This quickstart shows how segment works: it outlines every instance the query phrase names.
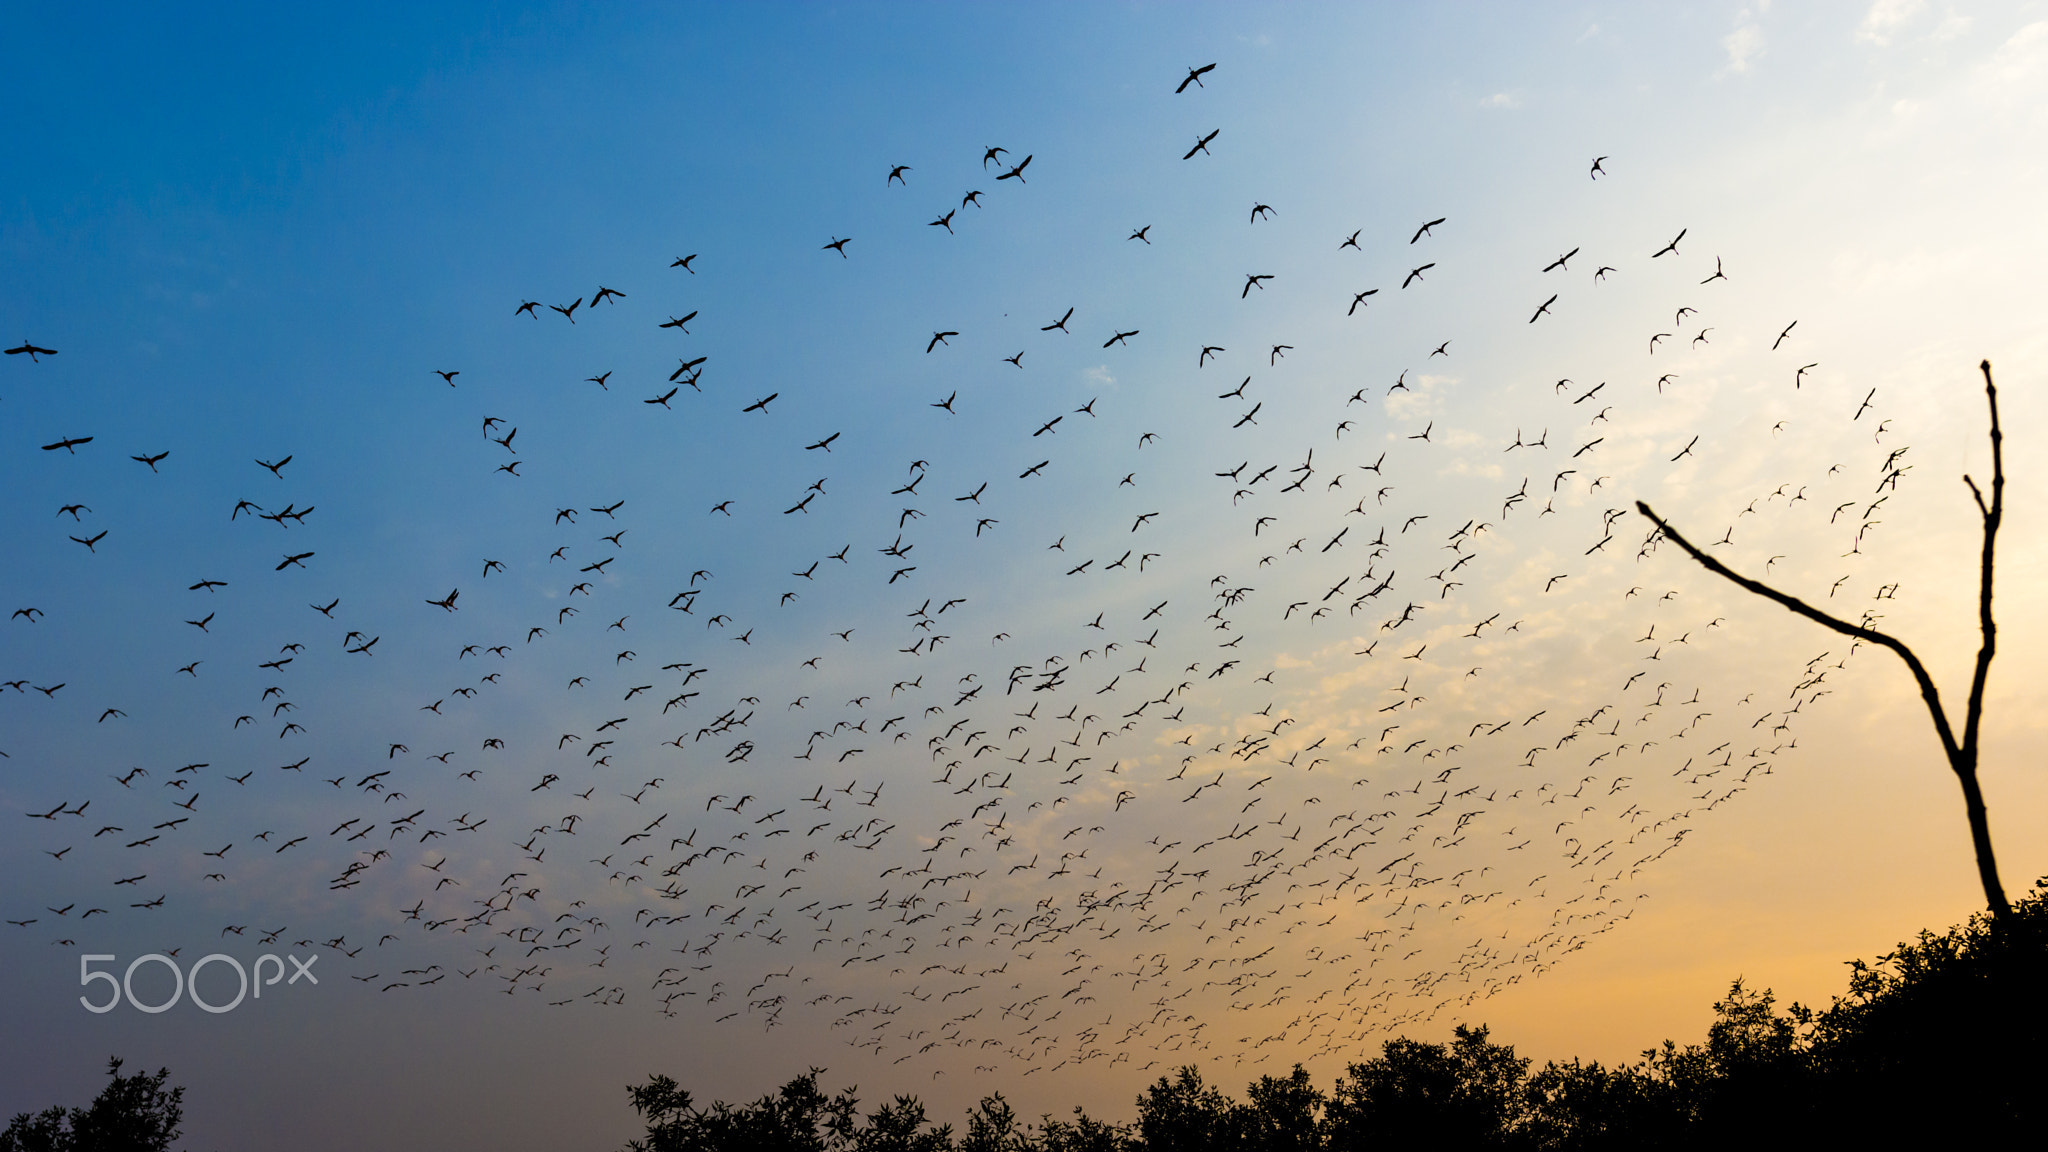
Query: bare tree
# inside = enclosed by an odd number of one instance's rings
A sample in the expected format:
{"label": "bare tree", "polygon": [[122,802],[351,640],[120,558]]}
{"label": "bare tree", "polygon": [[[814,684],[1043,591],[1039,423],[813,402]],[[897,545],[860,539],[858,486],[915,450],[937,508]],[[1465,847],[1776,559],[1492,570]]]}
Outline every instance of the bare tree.
{"label": "bare tree", "polygon": [[1987,360],[1980,363],[1989,402],[1993,471],[1990,502],[1968,474],[1964,476],[1982,516],[1983,526],[1979,612],[1981,639],[1965,713],[1962,738],[1959,743],[1933,680],[1916,654],[1900,640],[1862,624],[1851,624],[1755,580],[1737,574],[1696,547],[1640,499],[1635,506],[1668,538],[1704,567],[1743,588],[1840,633],[1890,649],[1904,661],[1918,685],[1951,768],[1961,785],[1980,878],[1990,912],[2001,921],[2008,920],[2012,912],[1999,878],[1982,795],[1977,776],[1981,712],[1988,671],[1995,652],[1996,631],[1992,613],[1995,538],[2002,518],[2002,438],[1991,366]]}

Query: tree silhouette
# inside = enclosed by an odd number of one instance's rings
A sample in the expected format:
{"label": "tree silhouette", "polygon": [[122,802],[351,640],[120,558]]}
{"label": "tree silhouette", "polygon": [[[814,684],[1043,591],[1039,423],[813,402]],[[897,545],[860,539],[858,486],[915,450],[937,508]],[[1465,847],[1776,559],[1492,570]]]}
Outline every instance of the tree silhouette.
{"label": "tree silhouette", "polygon": [[1739,575],[1701,551],[1639,499],[1636,506],[1668,538],[1709,571],[1835,631],[1890,649],[1905,662],[1917,683],[1950,766],[1962,788],[1972,842],[1988,908],[2000,922],[2008,919],[2012,912],[1999,877],[1977,772],[1982,704],[1989,667],[1995,653],[1996,631],[1992,613],[1995,538],[2002,518],[2002,438],[1991,366],[1987,359],[1980,364],[1989,403],[1993,470],[1990,503],[1969,475],[1964,476],[1983,518],[1983,538],[1979,598],[1980,645],[1965,711],[1962,740],[1958,741],[1933,679],[1914,652],[1900,640],[1867,626],[1868,617],[1860,624],[1848,623],[1760,582]]}
{"label": "tree silhouette", "polygon": [[1501,1146],[1521,1111],[1522,1086],[1530,1060],[1516,1056],[1512,1046],[1491,1043],[1486,1026],[1457,1025],[1451,1044],[1430,1044],[1403,1038],[1385,1041],[1380,1058],[1349,1065],[1345,1078],[1337,1083],[1329,1108],[1329,1148],[1336,1152],[1395,1146],[1438,1146],[1476,1148]]}
{"label": "tree silhouette", "polygon": [[[707,1109],[695,1108],[691,1095],[667,1075],[652,1075],[646,1083],[627,1088],[633,1106],[647,1122],[646,1139],[629,1141],[631,1152],[950,1152],[955,1146],[950,1125],[931,1126],[922,1103],[916,1097],[899,1095],[861,1121],[858,1098],[850,1088],[828,1098],[817,1085],[823,1070],[815,1068],[785,1084],[778,1092],[737,1107],[719,1101]],[[1008,1105],[995,1097],[984,1100],[970,1131],[977,1149],[998,1150],[1017,1127]]]}
{"label": "tree silhouette", "polygon": [[818,1087],[819,1068],[786,1083],[779,1092],[738,1108],[719,1102],[706,1110],[695,1109],[691,1095],[667,1075],[651,1076],[646,1084],[628,1087],[632,1105],[647,1121],[646,1139],[632,1141],[629,1147],[637,1152],[711,1152],[728,1149],[754,1148],[809,1152],[850,1147],[858,1102],[849,1091],[828,1099]]}
{"label": "tree silhouette", "polygon": [[999,1091],[982,1100],[969,1115],[966,1131],[958,1146],[961,1152],[1015,1152],[1027,1144],[1020,1119]]}
{"label": "tree silhouette", "polygon": [[1200,1152],[1237,1143],[1244,1119],[1237,1104],[1218,1089],[1205,1083],[1197,1067],[1185,1066],[1170,1080],[1162,1075],[1139,1099],[1138,1132],[1147,1152]]}
{"label": "tree silhouette", "polygon": [[1074,1107],[1072,1122],[1045,1118],[1035,1132],[1019,1118],[999,1091],[983,1098],[968,1116],[967,1130],[957,1146],[959,1152],[1129,1152],[1137,1147],[1126,1127],[1094,1120],[1079,1106]]}
{"label": "tree silhouette", "polygon": [[1247,1146],[1262,1152],[1311,1152],[1322,1147],[1326,1128],[1318,1114],[1328,1103],[1327,1098],[1314,1087],[1306,1070],[1297,1063],[1288,1077],[1263,1076],[1247,1088],[1248,1112],[1244,1129]]}
{"label": "tree silhouette", "polygon": [[111,1081],[87,1108],[51,1107],[38,1114],[18,1113],[0,1135],[0,1152],[166,1152],[179,1135],[182,1122],[183,1086],[165,1089],[168,1071],[121,1076],[122,1059],[110,1057],[108,1072]]}

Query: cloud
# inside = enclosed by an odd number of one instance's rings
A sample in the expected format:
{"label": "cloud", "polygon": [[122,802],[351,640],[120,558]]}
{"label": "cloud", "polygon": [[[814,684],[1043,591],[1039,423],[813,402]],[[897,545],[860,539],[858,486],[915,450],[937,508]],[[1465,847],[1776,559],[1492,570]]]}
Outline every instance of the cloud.
{"label": "cloud", "polygon": [[1975,80],[1980,95],[1995,103],[2012,104],[2031,99],[2048,77],[2048,21],[2039,21],[2023,27],[1997,49],[1978,71]]}
{"label": "cloud", "polygon": [[1401,382],[1405,386],[1399,395],[1391,394],[1383,401],[1383,408],[1389,415],[1402,420],[1430,419],[1439,408],[1437,390],[1439,384],[1456,384],[1458,378],[1424,373],[1409,381],[1406,373],[1402,373]]}
{"label": "cloud", "polygon": [[1748,71],[1752,60],[1764,51],[1764,38],[1761,29],[1751,17],[1749,11],[1745,10],[1738,15],[1736,28],[1722,40],[1728,55],[1727,71],[1742,73]]}
{"label": "cloud", "polygon": [[1499,92],[1480,100],[1480,106],[1484,108],[1504,109],[1511,110],[1520,108],[1524,102],[1524,98],[1520,93]]}
{"label": "cloud", "polygon": [[1858,28],[1855,38],[1860,42],[1883,46],[1889,44],[1893,35],[1924,8],[1924,0],[1875,0]]}

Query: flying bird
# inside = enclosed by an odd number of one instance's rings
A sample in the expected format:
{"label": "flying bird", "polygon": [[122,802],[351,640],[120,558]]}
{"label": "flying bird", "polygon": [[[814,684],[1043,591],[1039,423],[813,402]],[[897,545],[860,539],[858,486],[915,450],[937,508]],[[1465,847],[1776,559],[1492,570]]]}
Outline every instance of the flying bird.
{"label": "flying bird", "polygon": [[1214,63],[1204,66],[1190,68],[1186,76],[1175,89],[1176,94],[1182,93],[1191,82],[1198,87],[1204,87],[1200,79],[1201,76],[1211,71],[1218,65]]}

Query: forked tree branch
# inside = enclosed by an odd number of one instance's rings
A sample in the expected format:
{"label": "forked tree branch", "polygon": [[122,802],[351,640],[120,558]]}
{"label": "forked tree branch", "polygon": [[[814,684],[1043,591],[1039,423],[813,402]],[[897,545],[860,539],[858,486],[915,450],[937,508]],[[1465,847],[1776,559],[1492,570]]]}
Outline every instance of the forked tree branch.
{"label": "forked tree branch", "polygon": [[1986,386],[1990,418],[1990,437],[1993,467],[1991,502],[1988,509],[1974,481],[1964,475],[1983,516],[1984,527],[1979,606],[1982,643],[1976,661],[1967,709],[1963,745],[1974,768],[1983,701],[1989,666],[1995,653],[1996,629],[1992,614],[1994,554],[1995,537],[2002,521],[2004,476],[2002,465],[2002,434],[1997,407],[1995,386],[1989,361],[1985,360],[1979,364]]}
{"label": "forked tree branch", "polygon": [[1990,910],[2001,920],[2011,915],[1998,875],[1988,827],[1988,818],[1977,778],[1978,745],[1985,688],[1996,645],[1996,630],[1992,612],[1995,539],[2003,514],[2002,435],[1990,363],[1981,362],[1989,406],[1993,471],[1990,503],[1969,475],[1964,477],[1983,518],[1983,534],[1979,602],[1981,645],[1976,659],[1967,703],[1962,740],[1958,742],[1933,680],[1915,653],[1899,639],[1862,625],[1851,624],[1761,582],[1739,575],[1695,546],[1640,499],[1635,506],[1659,531],[1705,568],[1739,586],[1837,632],[1890,649],[1904,661],[1916,681],[1950,765],[1961,786],[1981,880]]}

